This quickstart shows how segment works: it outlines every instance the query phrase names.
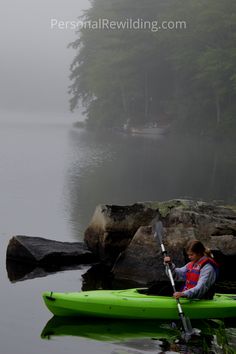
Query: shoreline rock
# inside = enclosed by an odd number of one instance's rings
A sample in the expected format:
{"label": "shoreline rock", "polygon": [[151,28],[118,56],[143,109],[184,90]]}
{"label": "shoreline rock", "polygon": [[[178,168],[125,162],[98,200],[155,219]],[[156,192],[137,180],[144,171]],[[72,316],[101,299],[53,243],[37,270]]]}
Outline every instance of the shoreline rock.
{"label": "shoreline rock", "polygon": [[95,262],[96,258],[92,252],[87,249],[86,245],[82,242],[75,242],[77,243],[55,241],[39,237],[35,237],[18,235],[12,237],[9,242],[6,255],[7,261],[12,260],[26,263],[30,264],[47,266],[47,265],[56,267],[57,266],[77,264],[85,264]]}
{"label": "shoreline rock", "polygon": [[110,205],[98,205],[95,210],[94,214],[90,223],[85,232],[84,240],[89,249],[103,262],[112,265],[121,252],[125,250],[136,232],[140,226],[147,225],[157,216],[157,210],[153,206],[146,203],[137,203],[135,204],[126,206]]}

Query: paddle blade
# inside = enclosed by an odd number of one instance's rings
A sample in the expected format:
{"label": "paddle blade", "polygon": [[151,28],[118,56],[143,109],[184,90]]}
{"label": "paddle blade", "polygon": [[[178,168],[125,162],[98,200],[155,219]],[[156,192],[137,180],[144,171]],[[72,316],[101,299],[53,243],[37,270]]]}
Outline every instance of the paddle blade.
{"label": "paddle blade", "polygon": [[155,238],[156,236],[159,240],[160,244],[162,244],[162,240],[164,231],[163,229],[163,225],[161,221],[157,221],[154,226],[154,232]]}
{"label": "paddle blade", "polygon": [[201,331],[197,329],[192,327],[191,323],[190,318],[186,317],[182,314],[180,317],[182,322],[182,326],[184,331],[182,334],[182,339],[184,339],[186,343],[187,342],[194,336],[199,336]]}

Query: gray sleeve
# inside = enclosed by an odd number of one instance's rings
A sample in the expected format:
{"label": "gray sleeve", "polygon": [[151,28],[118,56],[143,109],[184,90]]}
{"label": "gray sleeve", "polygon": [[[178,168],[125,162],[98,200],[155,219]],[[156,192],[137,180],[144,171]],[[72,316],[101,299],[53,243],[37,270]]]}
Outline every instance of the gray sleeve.
{"label": "gray sleeve", "polygon": [[214,269],[212,265],[208,263],[202,268],[200,272],[200,276],[198,282],[196,286],[190,289],[183,292],[186,297],[189,298],[202,298],[204,295],[216,281],[216,274]]}
{"label": "gray sleeve", "polygon": [[[186,265],[180,268],[176,268],[174,263],[171,263],[170,266],[170,268],[172,272],[173,276],[176,281],[185,281],[186,279],[186,273],[187,269]],[[167,270],[166,272],[167,276],[168,276]]]}

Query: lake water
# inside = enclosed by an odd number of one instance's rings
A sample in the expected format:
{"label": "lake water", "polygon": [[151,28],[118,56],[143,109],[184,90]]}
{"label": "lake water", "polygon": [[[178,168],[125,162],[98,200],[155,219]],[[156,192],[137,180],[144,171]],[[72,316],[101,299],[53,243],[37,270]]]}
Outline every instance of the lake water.
{"label": "lake water", "polygon": [[[0,353],[5,354],[23,354],[62,353],[119,354],[157,353],[161,351],[160,342],[149,339],[145,341],[131,340],[121,344],[118,339],[111,342],[94,339],[88,339],[89,333],[83,337],[73,336],[54,336],[53,340],[41,339],[40,335],[51,315],[42,303],[41,294],[44,290],[65,291],[77,291],[81,289],[83,275],[88,268],[87,266],[77,270],[62,272],[45,277],[12,283],[8,280],[5,253],[10,238],[15,234],[38,236],[64,241],[75,241],[83,239],[83,234],[97,204],[102,203],[126,204],[147,200],[165,200],[179,197],[222,201],[226,203],[236,203],[236,165],[235,146],[226,142],[213,142],[186,137],[159,137],[151,138],[118,134],[96,134],[77,129],[68,121],[37,117],[31,120],[20,119],[16,116],[10,119],[5,115],[1,117],[0,128],[0,194],[1,286]],[[115,324],[106,326],[108,331],[115,331]]]}

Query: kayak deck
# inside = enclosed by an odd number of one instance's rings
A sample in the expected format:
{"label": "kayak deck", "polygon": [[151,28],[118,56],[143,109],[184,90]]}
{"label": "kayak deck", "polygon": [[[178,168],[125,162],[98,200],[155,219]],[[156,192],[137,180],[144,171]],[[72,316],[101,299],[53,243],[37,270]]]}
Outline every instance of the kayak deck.
{"label": "kayak deck", "polygon": [[[50,292],[43,293],[43,298],[46,305],[51,312],[57,316],[69,316],[92,317],[130,319],[178,319],[179,317],[175,299],[172,297],[148,295],[144,294],[142,289],[130,289],[126,290],[100,290],[81,292],[62,293]],[[181,299],[181,304],[186,316],[193,319],[214,318],[219,318],[236,317],[236,296],[228,294],[216,294],[213,300],[195,300]]]}

